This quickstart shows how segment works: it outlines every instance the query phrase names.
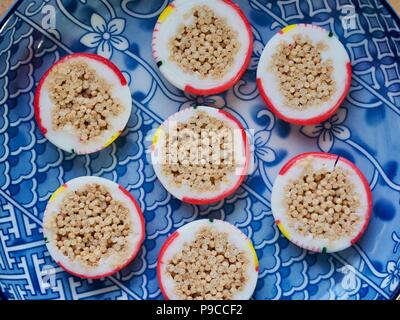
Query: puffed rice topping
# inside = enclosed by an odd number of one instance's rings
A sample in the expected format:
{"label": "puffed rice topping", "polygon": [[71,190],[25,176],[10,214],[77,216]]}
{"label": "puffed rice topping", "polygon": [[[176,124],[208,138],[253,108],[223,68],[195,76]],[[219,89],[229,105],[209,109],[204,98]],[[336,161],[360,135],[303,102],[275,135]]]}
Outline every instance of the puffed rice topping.
{"label": "puffed rice topping", "polygon": [[331,59],[322,62],[322,52],[326,49],[325,44],[321,42],[314,44],[308,36],[298,35],[294,35],[292,43],[281,42],[273,56],[270,66],[271,70],[276,73],[279,82],[280,90],[284,97],[285,105],[295,109],[301,110],[306,109],[312,106],[319,106],[328,101],[332,97],[336,90],[336,83],[333,77],[333,64]]}
{"label": "puffed rice topping", "polygon": [[167,266],[167,272],[172,277],[175,282],[175,289],[176,293],[181,299],[188,300],[229,300],[233,298],[234,294],[243,289],[247,280],[246,270],[249,263],[249,258],[245,252],[240,250],[229,241],[227,233],[221,232],[211,227],[204,227],[197,233],[194,241],[189,243],[185,243],[182,252],[175,254]]}
{"label": "puffed rice topping", "polygon": [[170,59],[186,72],[198,74],[202,78],[210,77],[214,79],[220,79],[228,72],[233,63],[240,46],[237,32],[233,30],[228,24],[225,18],[218,17],[212,9],[205,5],[194,7],[186,16],[188,17],[192,16],[191,24],[186,26],[182,25],[175,37],[171,39],[169,43],[170,53]]}
{"label": "puffed rice topping", "polygon": [[56,236],[56,245],[62,254],[74,261],[77,261],[89,267],[95,267],[99,266],[100,260],[108,257],[112,255],[126,256],[128,247],[128,237],[133,232],[132,221],[129,210],[125,204],[113,198],[108,188],[97,184],[89,184],[77,190],[69,192],[62,201],[59,212],[53,216],[50,226]]}
{"label": "puffed rice topping", "polygon": [[167,134],[165,148],[166,160],[162,167],[164,174],[178,187],[185,185],[196,191],[213,191],[218,190],[221,184],[227,180],[228,175],[235,173],[235,160],[233,146],[233,130],[227,122],[211,116],[204,112],[200,111],[186,122],[178,122],[175,128]]}
{"label": "puffed rice topping", "polygon": [[337,166],[332,170],[322,169],[315,171],[310,163],[305,163],[304,172],[299,178],[291,181],[285,188],[285,205],[291,226],[296,228],[299,233],[305,236],[311,235],[315,238],[323,239],[336,240],[352,234],[360,222],[360,217],[356,212],[360,204],[360,200],[359,196],[355,190],[355,185],[349,180],[349,171]]}
{"label": "puffed rice topping", "polygon": [[111,129],[110,118],[122,114],[123,108],[119,101],[113,97],[111,92],[112,86],[103,79],[84,61],[74,61],[72,62],[66,62],[58,65],[51,71],[47,87],[49,92],[50,98],[54,106],[52,110],[52,124],[55,130],[61,130],[68,126],[73,128],[79,136],[81,142],[88,143],[101,135],[106,131]]}

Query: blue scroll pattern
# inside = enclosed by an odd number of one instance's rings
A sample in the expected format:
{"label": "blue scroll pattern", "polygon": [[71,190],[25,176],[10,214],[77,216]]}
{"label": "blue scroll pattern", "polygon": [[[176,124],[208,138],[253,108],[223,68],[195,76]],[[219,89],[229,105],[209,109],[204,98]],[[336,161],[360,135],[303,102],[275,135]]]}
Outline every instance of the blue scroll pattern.
{"label": "blue scroll pattern", "polygon": [[[185,94],[171,86],[160,74],[151,57],[151,35],[156,19],[169,1],[107,0],[92,1],[82,0],[29,0],[20,4],[2,27],[0,33],[0,289],[8,299],[162,299],[156,277],[156,264],[159,250],[170,233],[186,223],[204,217],[220,218],[235,224],[253,240],[260,262],[260,272],[254,299],[391,299],[400,285],[400,228],[399,195],[400,190],[398,129],[400,124],[400,24],[379,0],[290,0],[282,1],[248,0],[237,1],[250,20],[255,40],[253,55],[248,70],[236,86],[219,96],[199,97]],[[112,179],[127,188],[138,200],[146,218],[146,241],[135,261],[116,275],[95,281],[82,280],[65,273],[54,264],[45,247],[41,227],[43,211],[49,198],[61,183],[81,175],[94,175]],[[373,190],[374,208],[371,223],[364,237],[352,248],[336,254],[313,254],[294,246],[281,236],[274,222],[270,207],[270,195],[273,181],[283,163],[298,153],[315,150],[337,153],[355,162],[366,175]],[[157,180],[149,160],[148,150],[153,132],[166,117],[179,110],[199,104],[205,104],[224,109],[235,115],[252,134],[254,162],[252,173],[236,193],[224,201],[207,207],[184,204],[170,196]],[[63,55],[81,51],[97,53],[111,59],[123,71],[129,82],[134,103],[132,114],[125,132],[112,146],[96,154],[85,156],[70,155],[56,148],[45,139],[36,126],[33,113],[33,98],[36,85],[46,70]],[[304,127],[289,125],[279,120],[264,105],[256,89],[255,76],[258,60],[265,44],[275,32],[286,25],[305,21],[320,25],[336,34],[345,45],[352,60],[354,75],[350,93],[340,110],[331,118],[319,125]],[[42,22],[48,5],[56,10],[56,30],[45,28]]]}

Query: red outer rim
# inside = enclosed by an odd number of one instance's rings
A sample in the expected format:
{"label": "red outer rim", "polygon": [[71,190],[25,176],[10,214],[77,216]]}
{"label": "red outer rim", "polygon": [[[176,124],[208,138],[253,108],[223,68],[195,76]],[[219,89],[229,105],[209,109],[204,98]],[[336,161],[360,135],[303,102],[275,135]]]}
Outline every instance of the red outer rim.
{"label": "red outer rim", "polygon": [[179,236],[179,232],[175,230],[175,232],[171,234],[163,245],[160,251],[158,260],[157,265],[157,277],[160,288],[160,290],[165,300],[169,300],[169,298],[164,287],[162,282],[161,267],[163,257],[165,253],[165,252],[175,239]]}
{"label": "red outer rim", "polygon": [[52,65],[45,73],[42,77],[36,89],[34,99],[34,112],[37,123],[39,128],[44,135],[46,136],[47,130],[42,124],[40,113],[40,95],[45,81],[53,69],[58,65],[70,59],[82,57],[94,60],[104,64],[112,70],[118,77],[120,81],[122,86],[126,86],[127,82],[125,78],[119,68],[109,60],[103,57],[96,54],[86,53],[73,53],[62,58]]}
{"label": "red outer rim", "polygon": [[357,242],[361,237],[366,230],[367,227],[371,218],[372,212],[372,192],[369,186],[369,184],[365,176],[355,164],[347,159],[340,156],[340,160],[352,167],[352,168],[357,174],[361,180],[364,186],[365,191],[367,195],[367,202],[368,210],[366,218],[363,226],[359,233],[356,237],[351,240],[351,244],[353,244]]}
{"label": "red outer rim", "polygon": [[172,2],[168,4],[161,13],[157,20],[156,24],[153,30],[151,45],[152,49],[152,56],[156,63],[160,62],[160,61],[157,55],[156,46],[156,39],[157,41],[156,33],[159,32],[159,26],[162,22],[160,21],[160,17],[165,10],[169,7],[173,9],[174,8],[175,8],[174,2]]}
{"label": "red outer rim", "polygon": [[236,75],[225,83],[219,86],[209,89],[201,89],[188,85],[185,86],[184,91],[190,94],[199,95],[203,96],[206,95],[211,95],[215,94],[220,93],[227,90],[237,83],[246,70],[249,64],[252,55],[253,47],[253,40],[254,42],[251,26],[245,15],[242,11],[238,5],[230,0],[222,0],[225,4],[231,7],[235,10],[242,20],[246,27],[249,39],[249,46],[247,51],[245,60],[241,68]]}
{"label": "red outer rim", "polygon": [[139,216],[141,223],[141,229],[142,237],[138,243],[138,244],[130,258],[123,264],[115,269],[111,271],[104,274],[93,276],[89,276],[76,273],[70,270],[63,265],[58,261],[55,262],[63,269],[67,272],[77,277],[84,279],[93,279],[93,280],[107,277],[116,273],[124,268],[132,262],[136,257],[140,250],[145,238],[145,222],[144,217],[142,211],[137,202],[130,192],[129,193],[126,189],[119,185],[119,188],[133,203]]}
{"label": "red outer rim", "polygon": [[139,216],[139,217],[141,224],[141,229],[142,237],[139,243],[141,243],[138,245],[139,249],[136,251],[138,252],[139,251],[142,244],[143,244],[145,237],[145,221],[143,213],[138,203],[131,193],[120,185],[118,187],[133,203]]}
{"label": "red outer rim", "polygon": [[372,213],[372,192],[369,186],[369,184],[365,176],[361,171],[354,163],[347,159],[341,156],[333,154],[321,152],[307,152],[294,157],[287,162],[282,168],[279,172],[279,175],[284,175],[296,162],[305,158],[309,156],[321,158],[334,159],[338,159],[348,165],[353,169],[360,179],[364,187],[367,198],[367,212],[365,217],[364,224],[361,229],[359,233],[350,241],[352,245],[358,241],[361,237],[365,231],[370,221]]}
{"label": "red outer rim", "polygon": [[310,156],[328,159],[336,159],[339,157],[338,156],[333,154],[321,152],[307,152],[296,156],[292,158],[283,166],[279,172],[279,175],[283,175],[298,161]]}
{"label": "red outer rim", "polygon": [[317,124],[322,122],[334,115],[337,110],[341,105],[345,98],[346,98],[349,91],[352,79],[352,66],[350,62],[347,62],[346,67],[347,78],[344,90],[342,94],[334,106],[324,113],[318,116],[307,119],[290,118],[282,114],[278,109],[272,102],[266,93],[263,82],[262,82],[261,78],[257,78],[257,83],[261,96],[266,104],[275,115],[279,118],[287,122],[292,123],[298,125],[308,125]]}
{"label": "red outer rim", "polygon": [[240,186],[244,180],[247,175],[250,159],[250,152],[249,145],[244,127],[241,124],[234,116],[227,112],[223,110],[219,109],[218,112],[221,113],[236,124],[241,131],[245,152],[246,162],[238,180],[234,186],[230,189],[226,191],[218,196],[209,199],[201,198],[194,198],[184,197],[180,200],[187,203],[199,205],[215,203],[224,199],[234,193]]}

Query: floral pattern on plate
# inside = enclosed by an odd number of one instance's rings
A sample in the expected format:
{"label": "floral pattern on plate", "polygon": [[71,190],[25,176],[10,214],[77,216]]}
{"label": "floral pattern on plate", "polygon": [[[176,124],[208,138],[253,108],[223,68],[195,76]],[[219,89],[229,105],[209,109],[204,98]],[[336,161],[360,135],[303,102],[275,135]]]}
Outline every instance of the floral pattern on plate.
{"label": "floral pattern on plate", "polygon": [[[237,0],[251,22],[255,40],[253,56],[247,72],[233,88],[220,95],[200,98],[182,93],[167,83],[159,73],[151,55],[151,34],[157,18],[169,1],[103,0],[99,1],[73,0],[28,0],[20,3],[2,25],[0,36],[0,288],[7,299],[162,299],[156,276],[156,263],[160,248],[169,234],[188,222],[205,217],[224,219],[234,224],[253,240],[260,262],[260,273],[254,299],[392,299],[398,289],[400,278],[400,216],[399,212],[400,188],[398,127],[400,123],[400,23],[381,1],[324,0],[298,1]],[[81,280],[66,273],[56,266],[46,250],[41,227],[43,212],[48,199],[61,183],[81,175],[95,175],[114,180],[128,189],[138,200],[146,219],[146,240],[136,260],[116,275],[96,281]],[[279,232],[274,223],[270,208],[270,195],[273,181],[280,168],[288,159],[301,152],[320,150],[339,154],[356,163],[366,175],[373,190],[374,206],[373,217],[364,237],[353,248],[334,254],[313,254],[290,244]],[[184,204],[170,196],[157,180],[149,160],[148,150],[154,130],[172,113],[196,104],[205,104],[225,109],[233,114],[252,133],[254,162],[252,173],[236,193],[222,202],[207,206],[197,206]],[[123,71],[129,82],[134,102],[131,118],[122,136],[110,147],[94,155],[78,156],[62,152],[45,139],[35,123],[32,106],[35,87],[46,70],[63,55],[81,51],[97,53],[111,59]],[[345,45],[351,57],[354,73],[349,95],[336,115],[320,125],[305,127],[289,125],[275,118],[260,99],[255,82],[255,70],[264,45],[281,27],[302,21],[315,23],[335,33]],[[48,17],[55,18],[56,29],[48,29]]]}

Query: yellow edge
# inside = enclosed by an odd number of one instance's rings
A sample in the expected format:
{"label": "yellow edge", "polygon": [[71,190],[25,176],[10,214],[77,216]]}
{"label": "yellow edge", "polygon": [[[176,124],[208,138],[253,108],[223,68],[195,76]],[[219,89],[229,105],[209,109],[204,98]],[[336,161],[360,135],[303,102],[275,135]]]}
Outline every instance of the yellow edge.
{"label": "yellow edge", "polygon": [[280,31],[283,33],[285,33],[291,30],[296,28],[297,26],[297,24],[293,24],[288,26],[287,26]]}
{"label": "yellow edge", "polygon": [[254,247],[250,241],[249,239],[248,242],[250,248],[253,255],[253,257],[256,269],[258,270],[259,264],[258,258],[255,250]]}
{"label": "yellow edge", "polygon": [[168,5],[163,11],[160,15],[158,21],[161,22],[162,22],[173,12],[174,8],[172,5]]}
{"label": "yellow edge", "polygon": [[284,236],[289,240],[290,240],[290,238],[289,234],[285,228],[283,227],[282,223],[280,223],[276,225],[278,226],[278,227]]}
{"label": "yellow edge", "polygon": [[159,138],[159,136],[162,130],[160,126],[156,131],[156,132],[153,138],[152,144],[154,147],[157,143]]}
{"label": "yellow edge", "polygon": [[120,136],[122,132],[120,131],[118,132],[111,137],[110,140],[108,140],[104,146],[104,148],[108,147],[110,145]]}
{"label": "yellow edge", "polygon": [[60,194],[65,188],[66,190],[66,186],[64,185],[63,185],[59,187],[52,195],[49,200],[49,202],[53,202],[59,193]]}

